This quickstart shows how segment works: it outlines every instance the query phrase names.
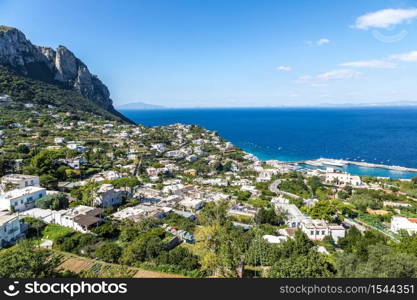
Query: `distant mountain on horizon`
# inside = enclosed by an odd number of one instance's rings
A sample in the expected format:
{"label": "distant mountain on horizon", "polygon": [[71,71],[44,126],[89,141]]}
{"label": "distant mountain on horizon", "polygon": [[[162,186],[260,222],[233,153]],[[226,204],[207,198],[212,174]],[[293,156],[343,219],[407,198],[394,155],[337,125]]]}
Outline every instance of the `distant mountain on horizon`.
{"label": "distant mountain on horizon", "polygon": [[275,105],[267,106],[198,106],[176,107],[157,105],[140,102],[136,102],[124,104],[116,105],[116,108],[122,110],[141,110],[164,109],[230,109],[252,109],[267,108],[276,109],[283,108],[281,109],[296,108],[354,108],[381,107],[417,107],[417,101],[394,101],[390,102],[361,103],[322,103],[315,105],[281,105],[273,106]]}
{"label": "distant mountain on horizon", "polygon": [[396,107],[413,106],[417,106],[417,101],[393,101],[389,102],[385,102],[367,103],[339,103],[341,104],[324,103],[317,106],[319,107]]}
{"label": "distant mountain on horizon", "polygon": [[142,102],[133,102],[131,103],[124,104],[118,105],[116,105],[116,108],[120,110],[144,110],[159,109],[166,108],[165,106],[159,105],[150,104]]}

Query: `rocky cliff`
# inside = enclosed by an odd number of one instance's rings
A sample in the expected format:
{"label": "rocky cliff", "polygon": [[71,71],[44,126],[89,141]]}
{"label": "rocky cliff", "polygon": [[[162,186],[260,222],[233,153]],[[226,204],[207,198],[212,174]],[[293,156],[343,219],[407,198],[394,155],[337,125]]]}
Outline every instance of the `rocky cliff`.
{"label": "rocky cliff", "polygon": [[107,110],[115,112],[108,88],[94,75],[91,74],[87,66],[70,51],[65,46],[60,46],[55,50],[51,48],[33,45],[25,36],[22,32],[15,28],[4,26],[0,26],[0,63],[8,68],[21,75],[29,77],[33,79],[40,80],[50,83],[55,83],[65,87],[73,89],[83,96]]}

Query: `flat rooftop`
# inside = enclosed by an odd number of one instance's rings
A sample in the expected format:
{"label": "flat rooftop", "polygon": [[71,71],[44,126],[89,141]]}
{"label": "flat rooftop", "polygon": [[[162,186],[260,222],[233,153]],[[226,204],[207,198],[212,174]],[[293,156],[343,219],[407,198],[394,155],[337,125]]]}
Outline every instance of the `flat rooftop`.
{"label": "flat rooftop", "polygon": [[17,183],[23,180],[33,180],[38,179],[38,176],[29,175],[17,174],[10,174],[3,176],[1,179],[1,181],[6,182]]}
{"label": "flat rooftop", "polygon": [[23,196],[28,195],[39,192],[44,191],[45,191],[45,188],[32,186],[28,186],[30,187],[24,187],[26,188],[12,190],[2,194],[0,194],[0,200],[7,200]]}
{"label": "flat rooftop", "polygon": [[7,174],[2,177],[3,181],[5,179],[34,179],[39,177],[37,176],[31,175],[17,174]]}
{"label": "flat rooftop", "polygon": [[0,226],[1,226],[17,218],[18,218],[18,216],[9,214],[8,212],[0,212]]}

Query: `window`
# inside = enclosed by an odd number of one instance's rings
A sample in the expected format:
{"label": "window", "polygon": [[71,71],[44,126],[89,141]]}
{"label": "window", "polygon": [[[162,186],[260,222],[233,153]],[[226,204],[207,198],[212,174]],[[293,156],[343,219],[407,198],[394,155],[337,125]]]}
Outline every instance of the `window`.
{"label": "window", "polygon": [[313,235],[314,235],[314,231],[310,231],[310,234]]}
{"label": "window", "polygon": [[28,197],[27,199],[27,203],[33,202],[33,197]]}
{"label": "window", "polygon": [[39,194],[39,198],[42,198],[43,196],[43,194]]}
{"label": "window", "polygon": [[322,234],[323,235],[325,235],[325,231],[323,229]]}
{"label": "window", "polygon": [[317,229],[316,234],[317,235],[321,234],[320,233]]}

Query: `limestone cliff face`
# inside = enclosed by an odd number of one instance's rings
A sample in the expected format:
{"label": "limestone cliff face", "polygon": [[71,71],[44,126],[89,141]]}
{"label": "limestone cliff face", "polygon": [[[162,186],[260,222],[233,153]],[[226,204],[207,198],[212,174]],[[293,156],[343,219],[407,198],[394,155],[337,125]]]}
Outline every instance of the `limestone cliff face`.
{"label": "limestone cliff face", "polygon": [[7,66],[22,75],[30,77],[34,79],[50,82],[56,82],[61,83],[76,90],[83,96],[103,107],[108,110],[114,111],[112,102],[109,91],[105,85],[94,75],[91,74],[87,66],[70,51],[65,46],[60,46],[55,50],[48,47],[35,46],[28,40],[22,32],[14,28],[4,26],[0,26],[0,64]]}

